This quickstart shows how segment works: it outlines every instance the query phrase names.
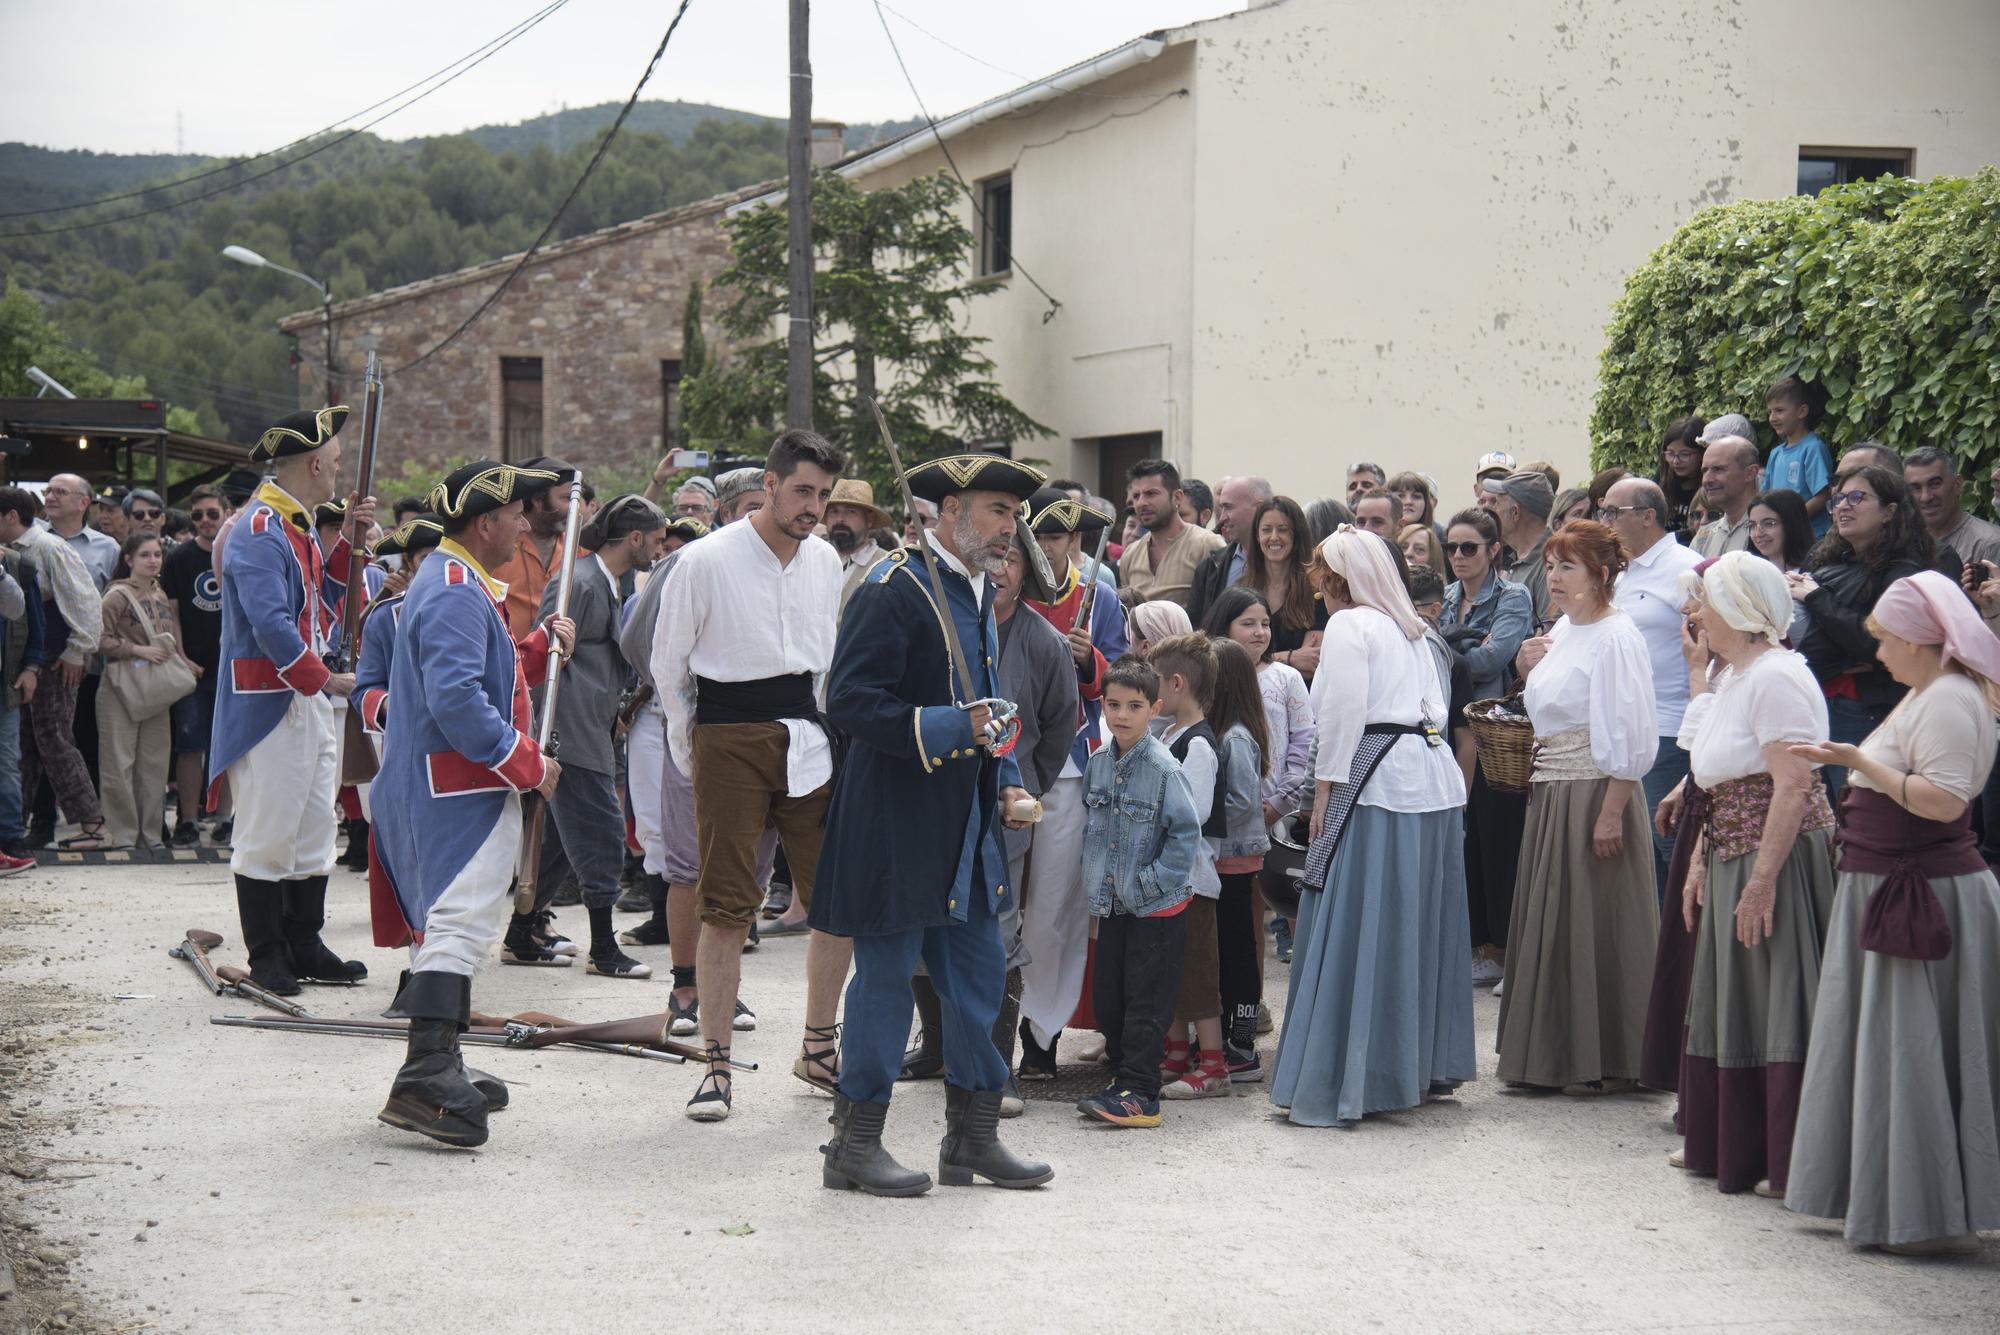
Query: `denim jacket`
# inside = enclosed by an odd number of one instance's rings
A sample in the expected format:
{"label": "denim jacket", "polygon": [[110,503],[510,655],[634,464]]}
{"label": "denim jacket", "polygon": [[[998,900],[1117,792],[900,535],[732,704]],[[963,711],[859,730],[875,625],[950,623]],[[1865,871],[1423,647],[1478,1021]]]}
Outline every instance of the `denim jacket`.
{"label": "denim jacket", "polygon": [[1188,782],[1164,744],[1148,734],[1119,757],[1114,743],[1092,753],[1084,774],[1086,819],[1083,849],[1083,877],[1092,916],[1107,917],[1116,911],[1140,917],[1171,908],[1191,896],[1191,881],[1201,840],[1202,815],[1197,813]]}
{"label": "denim jacket", "polygon": [[1227,829],[1223,837],[1210,841],[1216,859],[1263,855],[1269,850],[1268,831],[1263,818],[1262,783],[1257,747],[1247,728],[1237,723],[1220,740],[1219,781],[1223,788],[1223,803]]}
{"label": "denim jacket", "polygon": [[[1491,570],[1465,616],[1465,625],[1486,632],[1487,642],[1459,652],[1471,676],[1471,700],[1482,700],[1503,694],[1508,669],[1522,643],[1533,631],[1534,605],[1528,589]],[[1465,594],[1464,583],[1456,581],[1447,588],[1439,620],[1440,629],[1448,632],[1459,625],[1459,609]]]}

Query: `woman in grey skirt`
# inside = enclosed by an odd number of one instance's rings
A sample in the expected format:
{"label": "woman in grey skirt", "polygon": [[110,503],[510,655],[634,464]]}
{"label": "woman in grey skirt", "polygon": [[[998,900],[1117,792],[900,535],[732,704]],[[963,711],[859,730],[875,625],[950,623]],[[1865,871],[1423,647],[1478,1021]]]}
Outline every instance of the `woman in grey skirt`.
{"label": "woman in grey skirt", "polygon": [[[1720,1191],[1783,1195],[1834,886],[1828,845],[1834,818],[1811,761],[1793,753],[1794,744],[1824,742],[1828,726],[1825,698],[1804,658],[1778,645],[1790,622],[1790,596],[1782,572],[1759,556],[1737,551],[1719,558],[1703,575],[1698,636],[1726,666],[1714,681],[1690,672],[1691,700],[1680,731],[1694,781],[1709,796],[1709,814],[1694,851],[1683,893],[1683,920],[1695,937],[1680,1084],[1683,1149],[1668,1157],[1671,1165],[1716,1178]],[[1676,819],[1684,794],[1679,786],[1660,806],[1668,819]]]}
{"label": "woman in grey skirt", "polygon": [[1658,924],[1650,832],[1637,781],[1652,767],[1658,747],[1650,652],[1634,623],[1610,603],[1611,589],[1628,559],[1615,532],[1588,519],[1566,524],[1544,547],[1550,597],[1563,616],[1547,636],[1527,640],[1517,661],[1527,681],[1524,697],[1536,736],[1536,752],[1508,935],[1507,975],[1499,1027],[1499,1076],[1509,1084],[1553,1088],[1581,1098],[1635,1088]]}
{"label": "woman in grey skirt", "polygon": [[1386,540],[1344,526],[1323,543],[1314,567],[1330,616],[1313,696],[1318,723],[1312,831],[1284,1021],[1272,1075],[1271,1101],[1296,1124],[1346,1127],[1369,1113],[1414,1107],[1476,1076],[1461,830],[1464,781],[1441,732],[1449,696]]}
{"label": "woman in grey skirt", "polygon": [[1978,1230],[2000,1229],[2000,1011],[1992,999],[2000,972],[2000,889],[1969,833],[1969,809],[1995,759],[2000,646],[1957,588],[1941,574],[1923,572],[1892,584],[1876,605],[1868,629],[1880,637],[1879,660],[1909,693],[1862,744],[1797,748],[1808,760],[1849,767],[1840,876],[1806,1070],[1786,1206],[1801,1213],[1844,1220],[1847,1240],[1910,1254],[1970,1254],[1979,1251]]}

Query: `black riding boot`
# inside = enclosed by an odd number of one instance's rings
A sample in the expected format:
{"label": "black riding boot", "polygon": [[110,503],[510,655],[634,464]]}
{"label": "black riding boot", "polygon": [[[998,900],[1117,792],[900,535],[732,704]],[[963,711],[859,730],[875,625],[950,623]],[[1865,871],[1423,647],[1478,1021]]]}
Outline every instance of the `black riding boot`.
{"label": "black riding boot", "polygon": [[396,1076],[387,1102],[377,1117],[383,1122],[454,1146],[473,1147],[486,1142],[488,1105],[485,1096],[468,1080],[459,1051],[459,1035],[470,1023],[470,977],[438,971],[411,972],[387,1014],[410,1021],[406,1060]]}
{"label": "black riding boot", "polygon": [[872,1195],[896,1197],[920,1195],[933,1185],[930,1175],[901,1166],[882,1146],[881,1140],[889,1105],[885,1103],[854,1103],[844,1095],[836,1094],[833,1114],[829,1119],[836,1129],[835,1139],[820,1148],[824,1157],[822,1185],[830,1189],[859,1190]]}
{"label": "black riding boot", "polygon": [[[510,1101],[510,1092],[505,1082],[498,1077],[463,1064],[461,1047],[460,1070],[484,1098],[489,1112],[506,1109]],[[405,969],[399,976],[398,998],[409,984],[411,973]],[[391,1008],[383,1013],[385,1018],[401,1018],[393,1000]]]}
{"label": "black riding boot", "polygon": [[293,969],[301,981],[347,984],[357,983],[367,977],[367,967],[359,961],[343,961],[324,945],[319,934],[324,924],[327,877],[322,875],[282,882],[283,935],[291,954]]}
{"label": "black riding boot", "polygon": [[911,980],[920,1026],[917,1044],[906,1051],[898,1081],[936,1078],[944,1073],[940,999],[928,974],[918,974]]}
{"label": "black riding boot", "polygon": [[1002,1094],[998,1091],[973,1092],[946,1085],[947,1130],[940,1147],[939,1180],[946,1185],[970,1186],[976,1175],[1004,1188],[1029,1188],[1051,1181],[1054,1170],[1045,1163],[1021,1160],[999,1142],[997,1131]]}
{"label": "black riding boot", "polygon": [[240,926],[253,981],[270,992],[283,996],[297,995],[301,989],[294,971],[284,932],[282,891],[279,883],[237,875],[235,881]]}
{"label": "black riding boot", "polygon": [[368,845],[370,826],[366,819],[357,818],[342,823],[346,838],[345,848],[335,864],[345,869],[365,872],[368,867]]}

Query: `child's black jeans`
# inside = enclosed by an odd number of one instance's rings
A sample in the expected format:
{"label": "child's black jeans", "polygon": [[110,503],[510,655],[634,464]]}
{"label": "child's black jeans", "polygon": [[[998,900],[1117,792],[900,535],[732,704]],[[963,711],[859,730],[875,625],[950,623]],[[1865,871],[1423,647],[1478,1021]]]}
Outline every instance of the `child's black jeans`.
{"label": "child's black jeans", "polygon": [[1150,1098],[1159,1097],[1165,1034],[1171,1023],[1179,988],[1186,929],[1185,912],[1165,917],[1135,917],[1118,912],[1099,920],[1094,975],[1093,1003],[1114,1072],[1112,1086]]}

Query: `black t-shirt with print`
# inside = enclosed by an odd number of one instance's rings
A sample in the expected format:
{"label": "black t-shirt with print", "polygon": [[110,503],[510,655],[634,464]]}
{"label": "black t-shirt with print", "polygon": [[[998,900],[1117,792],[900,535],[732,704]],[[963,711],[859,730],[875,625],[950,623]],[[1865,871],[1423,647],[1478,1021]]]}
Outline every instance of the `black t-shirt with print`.
{"label": "black t-shirt with print", "polygon": [[221,600],[219,583],[213,571],[212,553],[192,541],[179,543],[168,555],[162,567],[161,582],[163,590],[176,603],[187,656],[204,669],[204,673],[211,679],[218,664],[221,632]]}

